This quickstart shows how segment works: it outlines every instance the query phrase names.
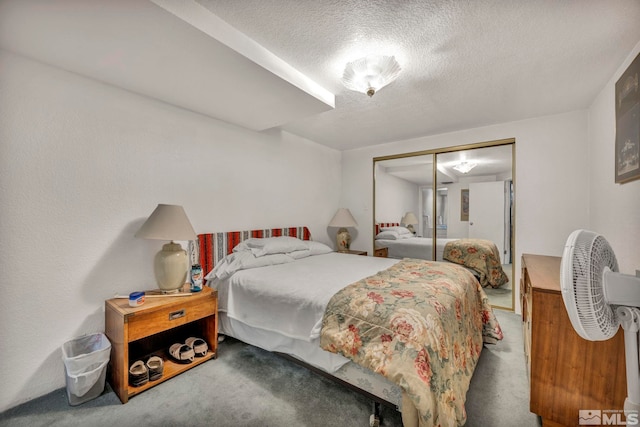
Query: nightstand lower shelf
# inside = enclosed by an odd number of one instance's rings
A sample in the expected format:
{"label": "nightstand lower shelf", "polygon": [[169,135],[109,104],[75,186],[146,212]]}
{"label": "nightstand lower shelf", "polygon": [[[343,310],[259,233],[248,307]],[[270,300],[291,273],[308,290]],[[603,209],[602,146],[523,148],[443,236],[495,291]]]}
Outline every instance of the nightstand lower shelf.
{"label": "nightstand lower shelf", "polygon": [[218,356],[214,352],[209,351],[206,356],[194,359],[194,361],[188,364],[182,364],[172,361],[167,352],[163,351],[160,351],[149,355],[141,360],[145,360],[153,355],[161,357],[164,361],[164,369],[162,377],[155,381],[150,381],[143,385],[138,387],[134,387],[130,385],[127,386],[127,399],[143,392],[186,371]]}

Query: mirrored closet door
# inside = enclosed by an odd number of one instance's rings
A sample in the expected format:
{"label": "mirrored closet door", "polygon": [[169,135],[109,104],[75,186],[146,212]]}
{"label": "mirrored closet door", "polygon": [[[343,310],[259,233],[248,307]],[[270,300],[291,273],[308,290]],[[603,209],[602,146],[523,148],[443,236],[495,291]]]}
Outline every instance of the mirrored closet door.
{"label": "mirrored closet door", "polygon": [[[474,242],[484,245],[483,250],[489,250],[496,262],[501,265],[504,275],[490,282],[480,280],[493,306],[512,310],[514,306],[513,291],[513,262],[515,235],[514,165],[515,153],[515,140],[511,139],[374,158],[374,244],[376,248],[387,247],[389,256],[395,258],[410,257],[442,261],[456,245]],[[410,228],[413,232],[411,239],[392,240],[381,238],[380,230],[398,224]]]}

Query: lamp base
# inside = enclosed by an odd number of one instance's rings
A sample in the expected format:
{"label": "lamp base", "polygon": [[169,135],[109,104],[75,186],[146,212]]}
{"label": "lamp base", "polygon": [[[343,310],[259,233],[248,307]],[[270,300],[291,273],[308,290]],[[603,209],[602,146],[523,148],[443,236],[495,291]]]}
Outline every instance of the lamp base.
{"label": "lamp base", "polygon": [[189,261],[186,252],[181,245],[173,242],[164,245],[161,251],[156,254],[154,261],[154,272],[159,289],[164,293],[177,293],[185,285],[189,266]]}
{"label": "lamp base", "polygon": [[338,252],[346,252],[349,250],[351,241],[351,236],[346,228],[340,228],[337,234],[336,238],[337,248]]}

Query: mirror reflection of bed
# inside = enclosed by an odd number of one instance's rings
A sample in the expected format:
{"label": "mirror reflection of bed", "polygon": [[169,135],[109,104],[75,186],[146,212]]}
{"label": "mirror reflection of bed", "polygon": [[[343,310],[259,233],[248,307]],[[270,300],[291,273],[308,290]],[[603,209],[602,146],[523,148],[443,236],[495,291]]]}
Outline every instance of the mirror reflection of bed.
{"label": "mirror reflection of bed", "polygon": [[[491,283],[483,283],[484,290],[493,306],[510,310],[514,310],[513,283],[514,201],[513,166],[515,140],[511,139],[450,148],[374,158],[374,248],[387,248],[388,256],[392,258],[409,257],[442,261],[446,246],[456,245],[456,241],[475,240],[481,246],[468,246],[472,252],[480,248],[492,259],[492,264],[499,264],[500,268],[486,267],[497,276],[505,275]],[[412,233],[403,232],[398,237],[384,231],[392,230],[399,226],[395,231],[410,228]],[[402,221],[416,217],[416,223],[408,224]],[[449,249],[447,258],[455,258]],[[458,259],[453,261],[463,264],[464,260]],[[476,275],[483,274],[471,269]]]}

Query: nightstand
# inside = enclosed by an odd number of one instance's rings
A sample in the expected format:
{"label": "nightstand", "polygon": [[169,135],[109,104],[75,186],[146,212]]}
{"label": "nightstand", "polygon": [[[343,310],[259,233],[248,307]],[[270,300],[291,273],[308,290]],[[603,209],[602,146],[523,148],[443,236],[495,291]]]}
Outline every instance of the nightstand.
{"label": "nightstand", "polygon": [[349,250],[345,251],[338,251],[338,253],[351,254],[358,255],[367,256],[367,251],[352,250]]}
{"label": "nightstand", "polygon": [[[126,403],[129,398],[178,375],[187,370],[211,359],[217,357],[218,334],[217,303],[217,291],[205,286],[202,291],[186,296],[147,297],[145,303],[139,307],[130,307],[127,298],[116,298],[105,301],[105,324],[106,334],[112,345],[109,367],[111,386],[122,402]],[[144,360],[153,355],[161,357],[164,361],[164,368],[162,377],[138,387],[129,386],[129,367],[137,360]],[[175,343],[183,343],[189,337],[203,338],[210,348],[204,357],[198,357],[188,364],[175,363],[168,353],[170,346]]]}
{"label": "nightstand", "polygon": [[388,256],[388,248],[386,247],[376,247],[374,250],[374,257],[383,257],[387,258]]}

